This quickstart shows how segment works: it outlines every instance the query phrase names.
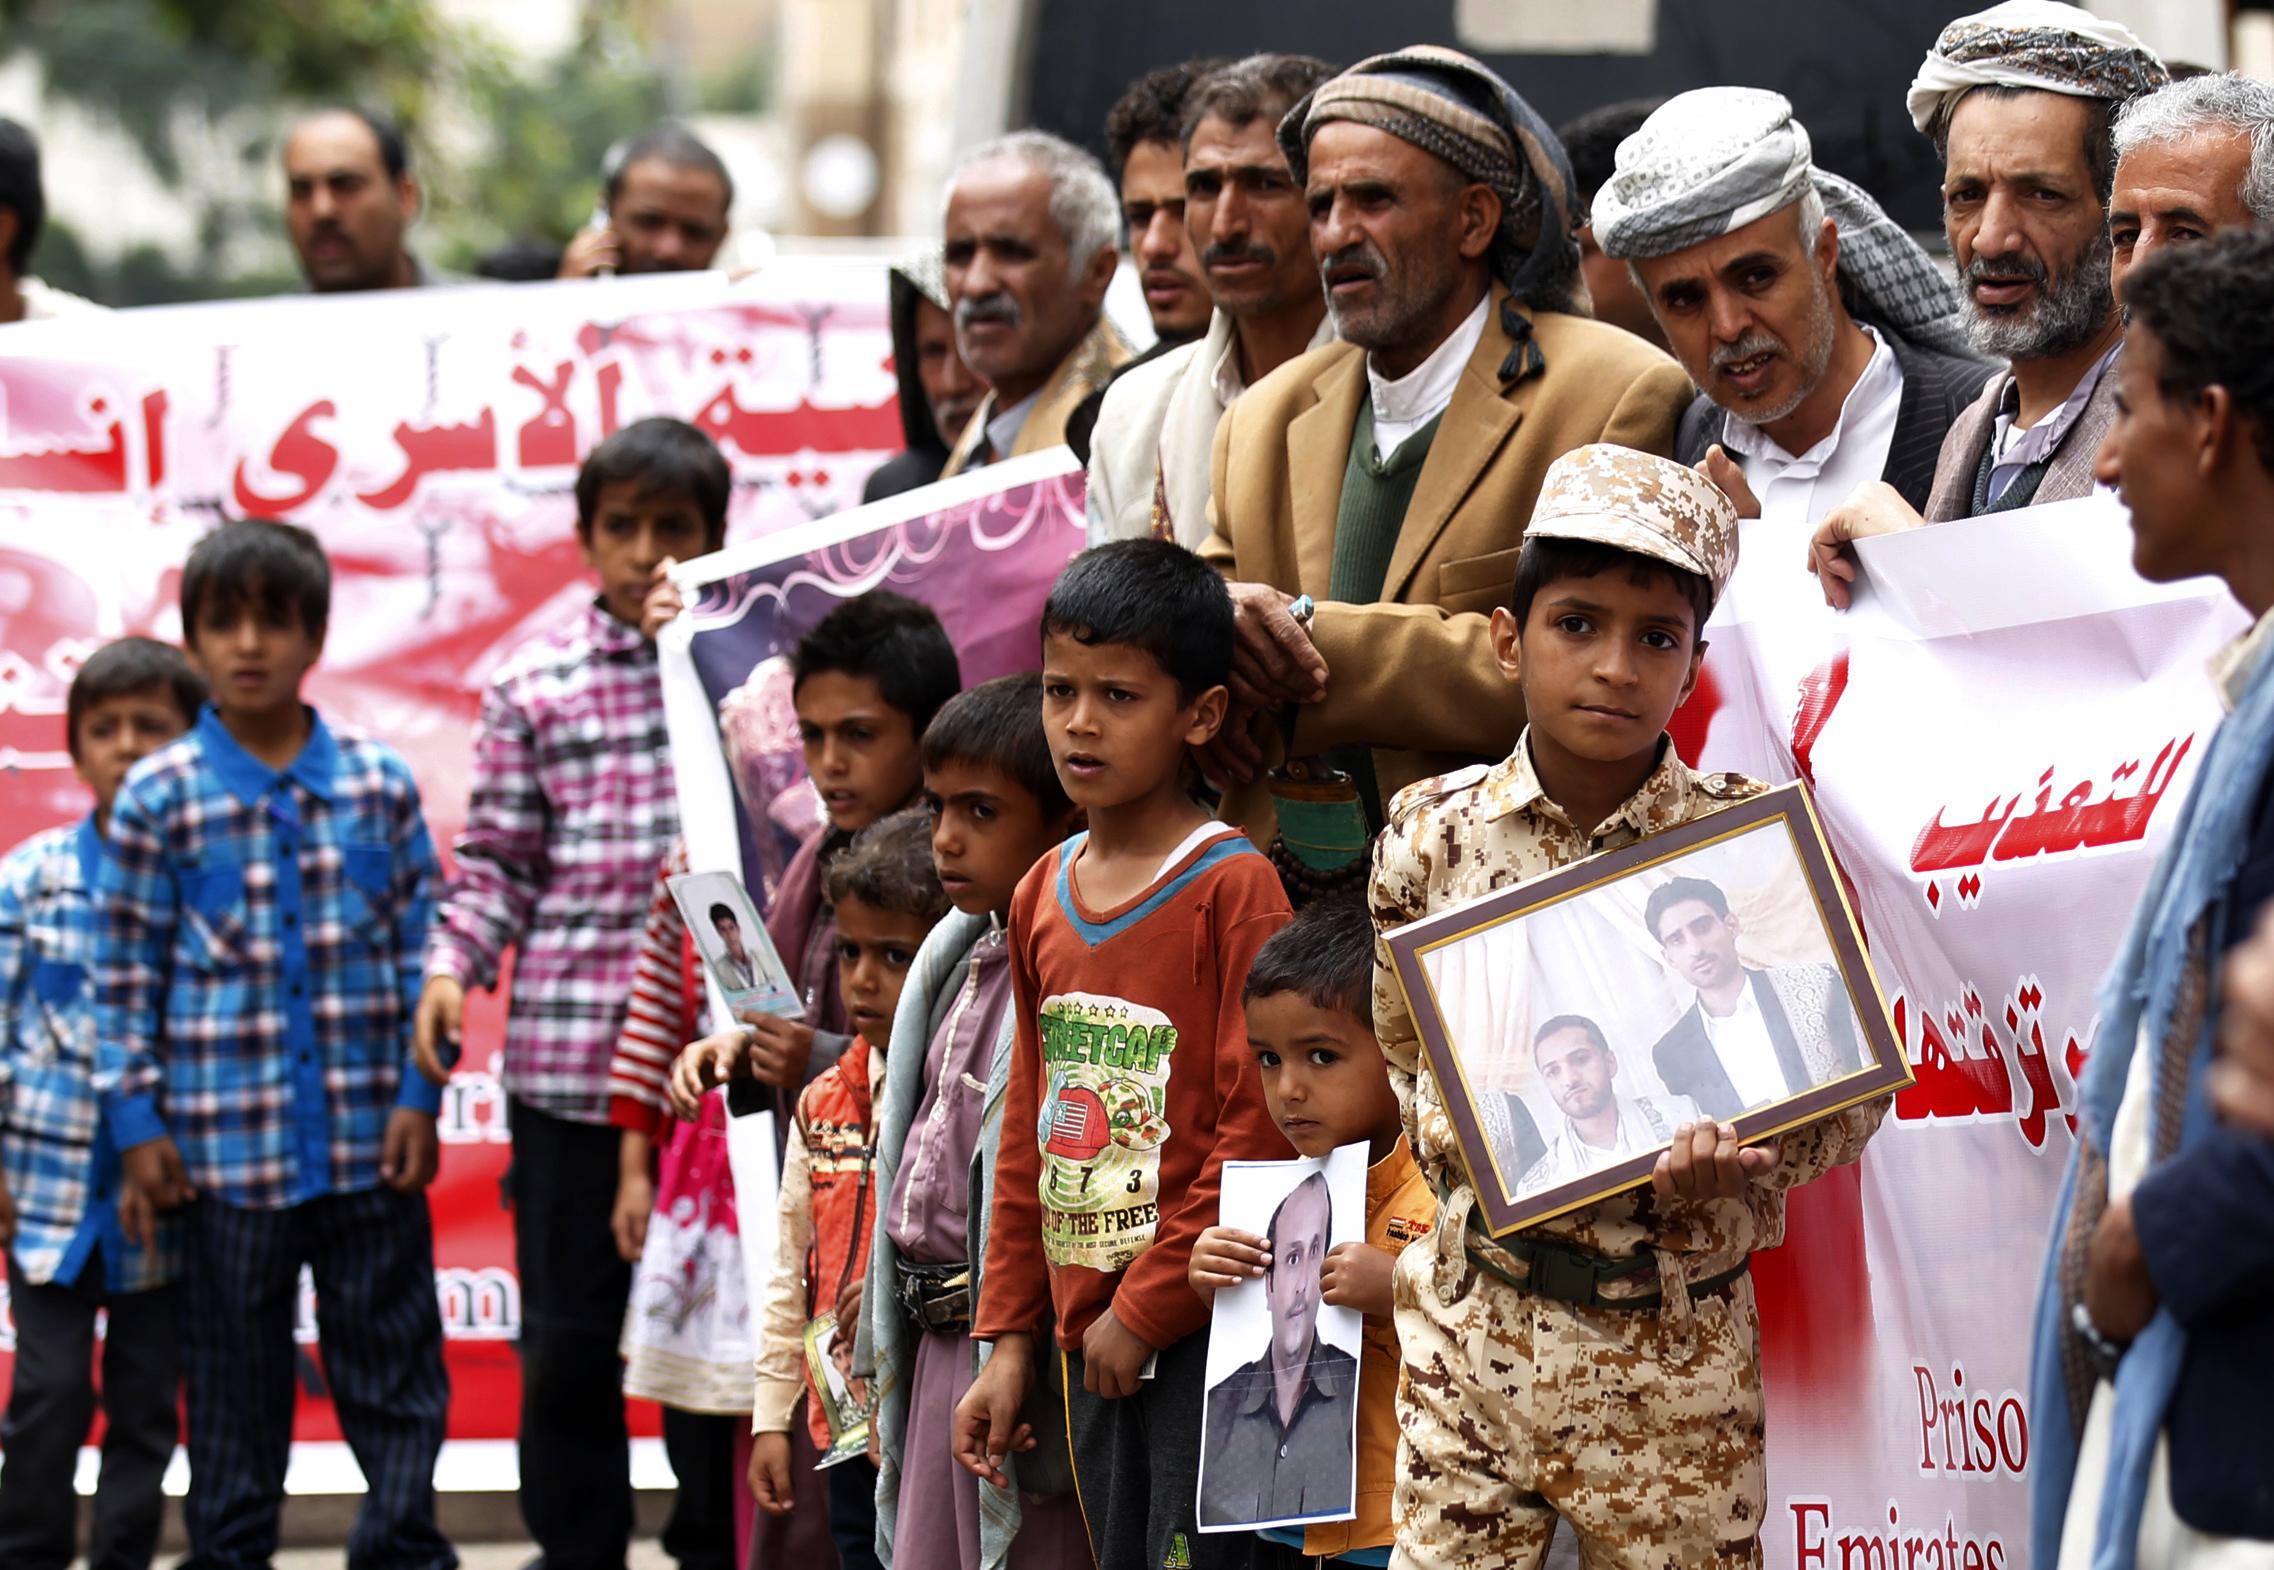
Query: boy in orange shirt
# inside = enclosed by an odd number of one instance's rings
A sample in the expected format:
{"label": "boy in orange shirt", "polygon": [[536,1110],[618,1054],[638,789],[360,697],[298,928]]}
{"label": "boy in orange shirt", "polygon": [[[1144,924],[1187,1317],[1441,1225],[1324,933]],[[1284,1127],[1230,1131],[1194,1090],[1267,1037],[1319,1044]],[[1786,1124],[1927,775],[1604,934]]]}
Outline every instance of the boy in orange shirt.
{"label": "boy in orange shirt", "polygon": [[1001,1458],[1032,1443],[1017,1415],[1036,1378],[1041,1328],[1055,1315],[1076,1489],[1099,1570],[1246,1565],[1254,1539],[1196,1534],[1195,1485],[1208,1311],[1186,1282],[1191,1246],[1214,1217],[1222,1161],[1280,1154],[1249,1050],[1240,990],[1259,947],[1290,915],[1272,864],[1185,793],[1186,752],[1209,743],[1224,722],[1233,644],[1233,607],[1222,581],[1196,557],[1169,542],[1138,540],[1104,545],[1079,555],[1056,582],[1043,614],[1043,720],[1057,775],[1090,827],[1039,861],[1015,893],[1009,922],[1016,1038],[975,1334],[994,1352],[955,1412],[955,1452],[965,1468],[1002,1487]]}
{"label": "boy in orange shirt", "polygon": [[[1356,1449],[1356,1519],[1263,1531],[1265,1540],[1336,1565],[1387,1566],[1394,1537],[1391,1508],[1399,1433],[1394,1404],[1402,1367],[1390,1293],[1394,1261],[1406,1245],[1433,1230],[1436,1202],[1404,1139],[1399,1105],[1371,1024],[1375,932],[1362,902],[1354,896],[1309,905],[1260,949],[1244,989],[1249,1035],[1270,1115],[1300,1155],[1313,1158],[1362,1140],[1369,1146],[1365,1243],[1340,1245],[1327,1254],[1319,1271],[1322,1301],[1358,1310],[1364,1317]],[[1265,1237],[1212,1225],[1195,1244],[1188,1278],[1195,1292],[1210,1300],[1216,1291],[1265,1274],[1270,1265]],[[1231,1446],[1217,1443],[1209,1449],[1212,1467]],[[1268,1403],[1259,1421],[1277,1424]]]}
{"label": "boy in orange shirt", "polygon": [[[913,807],[864,829],[830,865],[822,886],[836,917],[838,986],[854,1038],[837,1061],[803,1090],[798,1099],[782,1179],[774,1266],[763,1309],[749,1481],[759,1509],[784,1517],[794,1508],[789,1427],[810,1382],[804,1351],[804,1327],[821,1313],[832,1312],[848,1346],[859,1319],[862,1282],[875,1215],[873,1107],[903,981],[930,928],[949,908],[932,862],[930,813]],[[875,1464],[856,1456],[826,1473],[831,1529],[845,1570],[873,1567]],[[816,1447],[829,1449],[823,1393],[815,1391],[807,1409]]]}

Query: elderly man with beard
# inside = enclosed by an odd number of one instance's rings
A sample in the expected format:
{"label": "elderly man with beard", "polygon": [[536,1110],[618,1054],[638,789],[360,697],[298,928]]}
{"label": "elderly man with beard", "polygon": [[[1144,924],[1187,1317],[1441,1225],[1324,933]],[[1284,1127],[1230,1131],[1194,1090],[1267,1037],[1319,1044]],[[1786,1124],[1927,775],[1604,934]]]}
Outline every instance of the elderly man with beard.
{"label": "elderly man with beard", "polygon": [[1831,604],[1845,607],[1857,568],[1848,544],[1855,538],[2090,494],[2099,444],[2115,415],[2115,382],[2108,372],[2120,345],[2122,325],[2112,288],[2107,209],[2114,173],[2113,120],[2123,103],[2168,81],[2163,63],[2125,28],[2057,0],[2009,0],[1944,27],[1906,99],[1913,120],[1944,159],[1945,226],[1959,274],[1968,338],[1977,351],[2009,363],[1950,429],[1923,516],[1884,481],[1865,486],[1826,516],[1811,544],[1809,558]]}
{"label": "elderly man with beard", "polygon": [[1198,246],[1214,307],[1205,338],[1126,369],[1107,391],[1090,449],[1088,499],[1089,543],[1136,537],[1173,538],[1192,549],[1206,542],[1215,432],[1223,413],[1247,388],[1296,355],[1332,341],[1333,333],[1311,251],[1306,206],[1275,137],[1287,110],[1334,73],[1330,65],[1306,56],[1265,54],[1241,60],[1198,83],[1189,99],[1183,136],[1184,228]]}
{"label": "elderly man with beard", "polygon": [[1305,801],[1307,824],[1278,851],[1325,876],[1361,859],[1386,797],[1413,780],[1507,754],[1524,722],[1520,697],[1493,664],[1488,614],[1507,600],[1524,529],[1550,463],[1572,448],[1601,441],[1667,455],[1692,388],[1677,364],[1632,335],[1585,317],[1566,160],[1550,129],[1512,88],[1471,57],[1433,45],[1371,58],[1323,85],[1281,123],[1280,145],[1308,197],[1312,244],[1341,341],[1289,362],[1229,408],[1217,430],[1208,558],[1227,574],[1238,611],[1234,705],[1209,767],[1230,783],[1223,814],[1268,844],[1279,816],[1259,777],[1263,763],[1327,757],[1342,802]]}
{"label": "elderly man with beard", "polygon": [[950,177],[944,212],[944,263],[958,346],[964,362],[990,389],[951,452],[944,475],[1064,443],[1068,416],[1131,357],[1131,347],[1103,312],[1103,303],[1118,262],[1119,211],[1113,186],[1093,156],[1049,133],[1026,129],[981,144],[962,155]]}
{"label": "elderly man with beard", "polygon": [[1803,543],[1821,515],[1863,481],[1884,479],[1916,507],[1925,505],[1944,435],[1991,374],[1987,364],[1965,355],[1956,294],[1928,256],[1859,187],[1812,164],[1810,139],[1783,96],[1758,89],[1726,86],[1683,93],[1662,106],[1619,150],[1615,173],[1595,198],[1594,230],[1605,257],[1626,261],[1674,351],[1703,391],[1683,417],[1675,457],[1706,465],[1746,516],[1764,519]]}

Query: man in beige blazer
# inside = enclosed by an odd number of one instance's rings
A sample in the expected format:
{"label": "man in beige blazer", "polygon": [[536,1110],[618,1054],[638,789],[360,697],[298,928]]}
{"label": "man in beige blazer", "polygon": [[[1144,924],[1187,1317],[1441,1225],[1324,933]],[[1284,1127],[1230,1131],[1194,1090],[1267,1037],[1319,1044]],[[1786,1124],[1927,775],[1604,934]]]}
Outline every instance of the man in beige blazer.
{"label": "man in beige blazer", "polygon": [[950,179],[944,217],[944,268],[961,358],[991,389],[950,454],[943,477],[1004,458],[1061,445],[1071,412],[1131,357],[1131,346],[1102,310],[1118,262],[1119,196],[1093,156],[1051,134],[1027,129],[984,143],[963,155]]}
{"label": "man in beige blazer", "polygon": [[1611,442],[1666,456],[1693,388],[1675,361],[1630,334],[1589,319],[1571,226],[1569,173],[1559,143],[1520,96],[1474,59],[1425,45],[1368,60],[1322,86],[1282,123],[1282,146],[1312,205],[1312,244],[1342,340],[1283,365],[1228,409],[1216,433],[1211,536],[1201,552],[1229,578],[1240,618],[1234,692],[1237,718],[1206,763],[1227,788],[1224,815],[1267,844],[1276,820],[1260,771],[1283,756],[1324,756],[1354,776],[1371,827],[1391,793],[1415,779],[1507,753],[1525,721],[1520,699],[1491,659],[1488,614],[1508,597],[1525,525],[1550,462],[1584,443]]}

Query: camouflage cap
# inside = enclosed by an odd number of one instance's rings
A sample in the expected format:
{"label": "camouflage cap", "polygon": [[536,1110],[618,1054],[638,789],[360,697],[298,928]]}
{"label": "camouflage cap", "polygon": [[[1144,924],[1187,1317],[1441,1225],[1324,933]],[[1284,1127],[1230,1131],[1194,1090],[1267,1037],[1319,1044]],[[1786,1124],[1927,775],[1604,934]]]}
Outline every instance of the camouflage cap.
{"label": "camouflage cap", "polygon": [[1562,455],[1549,468],[1526,534],[1595,541],[1662,561],[1707,579],[1717,603],[1733,572],[1738,556],[1738,522],[1735,509],[1723,492],[1704,475],[1673,460],[1610,444],[1589,444]]}

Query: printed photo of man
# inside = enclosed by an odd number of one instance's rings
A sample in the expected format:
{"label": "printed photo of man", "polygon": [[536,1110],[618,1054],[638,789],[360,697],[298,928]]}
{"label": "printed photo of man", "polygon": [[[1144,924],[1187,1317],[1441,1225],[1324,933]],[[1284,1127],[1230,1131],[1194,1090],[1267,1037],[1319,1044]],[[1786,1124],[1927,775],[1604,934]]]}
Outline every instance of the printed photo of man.
{"label": "printed photo of man", "polygon": [[716,960],[721,983],[731,992],[747,991],[757,985],[755,961],[744,944],[740,919],[733,907],[723,901],[712,904],[707,915],[719,939],[720,947]]}
{"label": "printed photo of man", "polygon": [[1534,1058],[1540,1082],[1559,1110],[1543,1156],[1520,1178],[1518,1194],[1527,1194],[1580,1179],[1621,1161],[1665,1147],[1679,1126],[1699,1120],[1699,1109],[1688,1097],[1676,1096],[1661,1100],[1620,1094],[1615,1084],[1619,1064],[1598,1023],[1582,1014],[1565,1014],[1550,1019],[1535,1033]]}
{"label": "printed photo of man", "polygon": [[1325,1176],[1315,1172],[1293,1188],[1274,1211],[1266,1233],[1270,1256],[1263,1279],[1270,1320],[1270,1342],[1260,1356],[1236,1369],[1207,1393],[1199,1519],[1209,1526],[1281,1521],[1346,1513],[1353,1503],[1353,1457],[1357,1367],[1354,1355],[1318,1338],[1316,1328],[1321,1299],[1320,1276],[1333,1231],[1332,1200]]}
{"label": "printed photo of man", "polygon": [[1655,891],[1646,904],[1645,919],[1673,976],[1695,989],[1695,1000],[1653,1047],[1654,1066],[1669,1093],[1692,1098],[1705,1115],[1721,1120],[1795,1095],[1862,1067],[1860,1032],[1840,973],[1828,963],[1757,969],[1744,965],[1736,950],[1741,927],[1722,888],[1703,878],[1676,877]]}

